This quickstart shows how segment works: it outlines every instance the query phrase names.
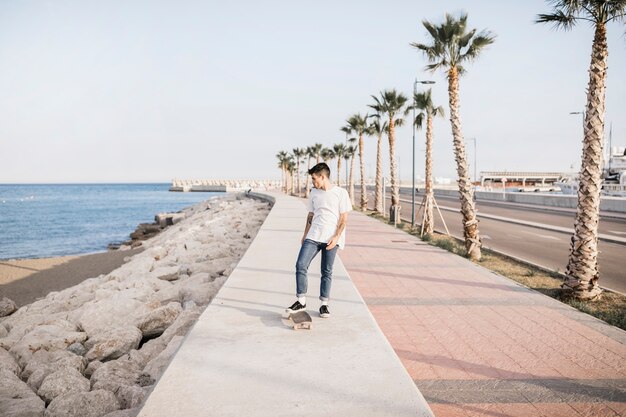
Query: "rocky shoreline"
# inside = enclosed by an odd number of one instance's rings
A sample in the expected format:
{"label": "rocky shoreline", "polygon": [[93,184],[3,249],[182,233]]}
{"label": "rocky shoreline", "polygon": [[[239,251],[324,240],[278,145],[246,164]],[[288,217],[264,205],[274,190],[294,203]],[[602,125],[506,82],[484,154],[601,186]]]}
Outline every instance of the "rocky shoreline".
{"label": "rocky shoreline", "polygon": [[[270,204],[249,198],[242,194],[215,198],[161,218],[165,228],[159,224],[160,233],[142,242],[143,251],[125,260],[125,264],[108,274],[88,279],[75,286],[55,292],[0,319],[0,409],[5,417],[73,417],[111,417],[136,416],[144,402],[189,330],[225,281],[251,242],[269,212]],[[121,245],[119,249],[130,248],[132,244]]]}

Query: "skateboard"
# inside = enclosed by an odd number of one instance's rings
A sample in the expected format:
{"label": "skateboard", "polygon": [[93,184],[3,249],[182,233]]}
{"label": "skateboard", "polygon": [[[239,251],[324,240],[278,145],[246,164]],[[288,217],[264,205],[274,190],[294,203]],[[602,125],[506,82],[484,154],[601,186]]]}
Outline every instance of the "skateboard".
{"label": "skateboard", "polygon": [[292,325],[294,330],[305,329],[310,330],[312,326],[312,319],[309,313],[305,311],[301,311],[289,314],[288,319],[289,323]]}

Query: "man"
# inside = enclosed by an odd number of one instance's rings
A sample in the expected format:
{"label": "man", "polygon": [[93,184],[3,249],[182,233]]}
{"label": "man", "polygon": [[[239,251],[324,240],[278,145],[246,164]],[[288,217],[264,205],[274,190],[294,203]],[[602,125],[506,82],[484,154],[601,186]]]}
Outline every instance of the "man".
{"label": "man", "polygon": [[310,264],[314,257],[321,251],[321,274],[320,295],[321,305],[319,310],[320,316],[326,318],[330,316],[328,305],[329,300],[334,260],[338,248],[344,249],[345,243],[345,231],[348,213],[352,208],[349,196],[345,189],[333,185],[330,181],[330,169],[326,163],[319,163],[308,171],[312,178],[313,186],[307,202],[309,211],[303,236],[301,240],[301,246],[296,265],[296,293],[297,299],[292,306],[286,309],[288,314],[306,309],[306,296],[308,285],[307,273]]}

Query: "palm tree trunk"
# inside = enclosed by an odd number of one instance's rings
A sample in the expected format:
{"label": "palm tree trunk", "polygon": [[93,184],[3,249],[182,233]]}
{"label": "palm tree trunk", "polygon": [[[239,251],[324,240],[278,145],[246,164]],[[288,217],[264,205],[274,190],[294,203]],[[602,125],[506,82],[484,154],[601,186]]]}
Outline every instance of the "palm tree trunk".
{"label": "palm tree trunk", "polygon": [[365,211],[367,208],[367,201],[368,201],[365,181],[366,181],[365,175],[365,171],[364,167],[365,163],[363,155],[364,151],[363,132],[359,132],[359,151],[360,173],[360,182],[361,186],[360,199],[360,207],[361,211]]}
{"label": "palm tree trunk", "polygon": [[390,221],[400,221],[399,189],[399,185],[397,182],[397,165],[395,159],[395,124],[393,119],[393,115],[390,115],[389,120],[389,130],[388,134],[390,158],[391,194]]}
{"label": "palm tree trunk", "polygon": [[300,172],[300,159],[298,156],[297,158],[296,172],[297,182],[297,195],[300,196],[301,194],[301,186],[300,181],[301,177]]}
{"label": "palm tree trunk", "polygon": [[305,186],[305,198],[308,198],[309,194],[309,180],[310,176],[308,174],[308,169],[310,169],[310,162],[311,158],[309,155],[307,163],[307,172]]}
{"label": "palm tree trunk", "polygon": [[475,214],[475,208],[472,196],[471,184],[469,179],[467,159],[465,151],[465,146],[462,134],[459,110],[459,96],[458,69],[453,66],[448,72],[448,89],[449,95],[450,119],[452,127],[453,139],[453,143],[455,151],[455,157],[457,166],[458,182],[461,204],[461,211],[463,218],[463,224],[465,245],[469,258],[475,261],[479,261],[481,257],[481,244],[478,227],[478,220]]}
{"label": "palm tree trunk", "polygon": [[353,177],[354,169],[354,164],[355,158],[353,153],[351,160],[349,178],[349,194],[352,206],[355,206],[354,189],[354,175]]}
{"label": "palm tree trunk", "polygon": [[341,174],[341,163],[342,157],[338,157],[337,164],[337,185],[340,186],[341,186],[340,180]]}
{"label": "palm tree trunk", "polygon": [[426,138],[426,150],[425,173],[425,189],[424,214],[422,234],[432,235],[434,231],[434,221],[433,212],[434,194],[432,180],[432,117],[429,113],[427,117]]}
{"label": "palm tree trunk", "polygon": [[377,143],[376,171],[375,195],[374,204],[375,211],[382,214],[383,209],[382,192],[382,133],[379,133]]}
{"label": "palm tree trunk", "polygon": [[598,252],[598,230],[600,199],[600,194],[602,183],[601,167],[602,159],[602,140],[604,136],[605,86],[608,53],[605,24],[599,21],[596,25],[592,49],[585,117],[582,165],[579,177],[578,204],[568,263],[566,270],[567,279],[563,286],[573,290],[575,296],[580,299],[592,299],[597,297],[602,291],[598,284],[599,275],[597,262]]}

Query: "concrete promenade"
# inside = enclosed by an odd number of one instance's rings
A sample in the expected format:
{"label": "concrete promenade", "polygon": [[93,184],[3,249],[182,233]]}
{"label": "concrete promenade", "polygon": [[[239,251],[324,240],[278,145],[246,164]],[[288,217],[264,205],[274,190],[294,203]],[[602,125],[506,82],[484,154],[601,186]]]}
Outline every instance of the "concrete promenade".
{"label": "concrete promenade", "polygon": [[192,328],[140,412],[141,417],[276,416],[373,416],[432,416],[430,409],[407,371],[378,326],[339,259],[336,263],[333,281],[331,318],[323,319],[317,314],[319,289],[319,257],[312,263],[309,284],[308,311],[313,315],[313,329],[296,331],[287,326],[281,317],[285,308],[295,300],[294,267],[306,217],[306,209],[302,200],[276,193],[274,206],[248,250],[217,295]]}
{"label": "concrete promenade", "polygon": [[626,333],[537,292],[530,290],[458,256],[423,242],[416,238],[361,213],[353,212],[349,217],[346,249],[340,253],[343,263],[380,327],[437,417],[468,416],[506,417],[561,416],[626,416]]}

